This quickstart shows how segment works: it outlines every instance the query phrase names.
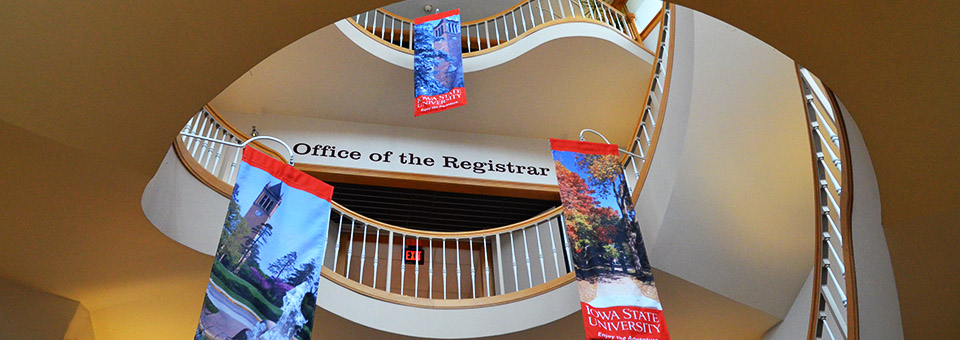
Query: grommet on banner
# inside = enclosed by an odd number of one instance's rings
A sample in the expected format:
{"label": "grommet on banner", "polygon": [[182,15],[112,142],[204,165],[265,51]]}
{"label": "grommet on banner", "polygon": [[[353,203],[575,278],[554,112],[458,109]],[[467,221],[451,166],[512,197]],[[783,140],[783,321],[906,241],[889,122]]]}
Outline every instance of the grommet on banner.
{"label": "grommet on banner", "polygon": [[242,149],[252,142],[263,139],[274,141],[282,145],[288,152],[288,165],[294,165],[294,161],[293,159],[294,153],[291,147],[281,139],[270,136],[255,136],[239,144],[216,139],[185,132],[182,132],[178,135],[190,137],[202,140],[226,145],[236,147]]}
{"label": "grommet on banner", "polygon": [[[594,134],[598,136],[603,139],[606,144],[611,144],[607,138],[603,135],[597,131],[592,129],[587,128],[580,131],[579,138],[580,141],[585,141],[584,133],[589,132]],[[619,152],[627,154],[636,157],[640,158],[644,158],[644,157],[618,147]]]}

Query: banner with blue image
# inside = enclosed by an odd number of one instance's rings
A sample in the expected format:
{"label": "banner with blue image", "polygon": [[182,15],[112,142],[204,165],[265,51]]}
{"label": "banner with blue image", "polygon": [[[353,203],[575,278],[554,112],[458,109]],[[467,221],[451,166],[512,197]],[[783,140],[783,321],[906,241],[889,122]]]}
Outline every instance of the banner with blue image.
{"label": "banner with blue image", "polygon": [[207,287],[195,340],[246,339],[311,339],[317,290],[327,234],[333,187],[286,164],[250,148],[246,148],[239,166],[236,184],[231,198]]}
{"label": "banner with blue image", "polygon": [[449,11],[415,19],[414,26],[414,62],[415,84],[415,117],[458,107],[466,104],[464,77],[462,63],[460,9]]}

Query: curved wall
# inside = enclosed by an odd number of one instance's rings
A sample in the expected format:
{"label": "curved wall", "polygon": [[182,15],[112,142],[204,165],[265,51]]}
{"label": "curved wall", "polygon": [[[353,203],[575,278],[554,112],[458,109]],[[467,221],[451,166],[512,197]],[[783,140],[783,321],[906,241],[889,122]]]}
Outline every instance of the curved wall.
{"label": "curved wall", "polygon": [[676,18],[673,72],[659,145],[636,206],[652,266],[781,319],[787,314],[810,271],[814,241],[810,226],[814,225],[812,187],[808,137],[804,127],[804,113],[793,61],[766,44],[735,28],[706,15],[679,6],[674,14]]}
{"label": "curved wall", "polygon": [[853,172],[853,205],[851,213],[854,257],[857,285],[860,331],[860,339],[899,340],[904,339],[900,307],[891,258],[882,224],[880,194],[878,184],[871,157],[858,126],[841,102],[839,112],[843,114],[851,157],[850,161]]}

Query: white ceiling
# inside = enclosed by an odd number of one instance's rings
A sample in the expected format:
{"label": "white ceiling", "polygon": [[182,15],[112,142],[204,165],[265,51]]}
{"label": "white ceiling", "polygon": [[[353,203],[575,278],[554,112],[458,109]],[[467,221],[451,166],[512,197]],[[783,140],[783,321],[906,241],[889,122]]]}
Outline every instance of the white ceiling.
{"label": "white ceiling", "polygon": [[210,102],[220,112],[239,112],[270,115],[298,115],[325,119],[486,134],[540,138],[560,138],[575,139],[582,128],[592,128],[602,132],[615,142],[626,145],[631,140],[649,79],[651,65],[625,50],[605,40],[582,37],[564,38],[547,42],[513,60],[492,68],[467,73],[465,77],[468,105],[449,111],[413,118],[413,71],[386,62],[357,47],[334,26],[328,26],[301,39],[269,57],[242,76]]}

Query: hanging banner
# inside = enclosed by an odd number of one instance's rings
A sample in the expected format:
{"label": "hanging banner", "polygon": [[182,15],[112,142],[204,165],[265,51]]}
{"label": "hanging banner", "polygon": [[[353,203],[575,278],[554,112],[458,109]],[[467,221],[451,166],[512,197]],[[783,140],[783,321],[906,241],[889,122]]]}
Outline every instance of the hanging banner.
{"label": "hanging banner", "polygon": [[433,113],[461,106],[467,104],[464,87],[464,77],[462,63],[460,9],[449,11],[415,19],[414,32],[414,57],[415,91],[416,102],[415,107],[415,117]]}
{"label": "hanging banner", "polygon": [[573,249],[572,254],[581,302],[582,313],[587,339],[623,339],[634,340],[669,339],[651,269],[635,215],[635,211],[625,177],[619,163],[619,154],[617,145],[552,139],[551,143],[568,238]]}
{"label": "hanging banner", "polygon": [[241,339],[311,339],[318,284],[327,235],[333,187],[286,164],[250,148],[245,148],[209,280],[195,340]]}

